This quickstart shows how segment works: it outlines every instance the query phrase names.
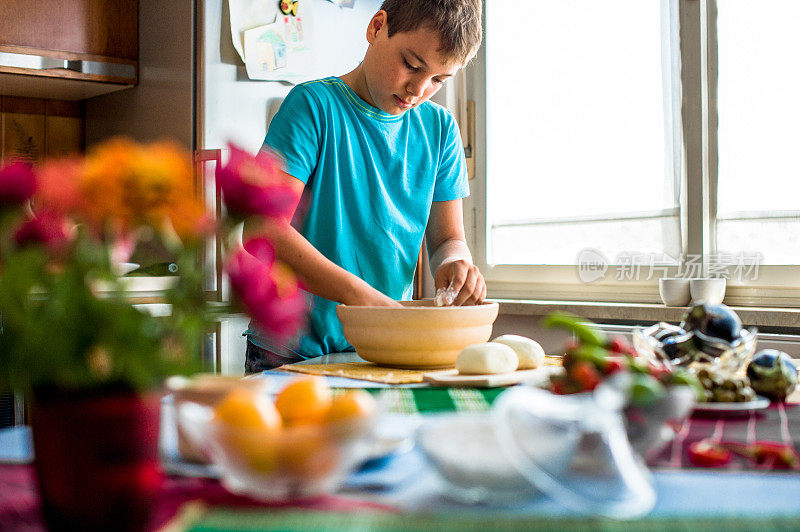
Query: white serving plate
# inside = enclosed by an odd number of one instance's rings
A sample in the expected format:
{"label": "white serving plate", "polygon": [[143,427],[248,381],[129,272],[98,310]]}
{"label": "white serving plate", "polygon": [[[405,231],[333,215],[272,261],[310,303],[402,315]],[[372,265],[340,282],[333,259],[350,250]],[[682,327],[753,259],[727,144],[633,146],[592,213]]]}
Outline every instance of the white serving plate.
{"label": "white serving plate", "polygon": [[770,403],[769,399],[761,396],[756,396],[755,400],[744,402],[707,402],[697,403],[694,408],[694,412],[713,413],[745,413],[753,411],[762,410],[768,407]]}

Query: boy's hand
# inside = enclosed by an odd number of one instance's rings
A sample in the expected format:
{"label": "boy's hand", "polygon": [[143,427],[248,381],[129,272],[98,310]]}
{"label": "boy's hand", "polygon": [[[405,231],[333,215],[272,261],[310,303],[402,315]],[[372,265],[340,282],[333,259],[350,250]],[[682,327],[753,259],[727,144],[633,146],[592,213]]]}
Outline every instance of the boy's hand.
{"label": "boy's hand", "polygon": [[480,304],[485,300],[487,291],[484,278],[476,266],[467,260],[457,259],[443,264],[437,269],[434,277],[436,292],[444,290],[444,302],[446,306],[451,304],[455,306]]}
{"label": "boy's hand", "polygon": [[463,221],[462,199],[446,201],[433,201],[426,233],[426,240],[430,261],[431,270],[434,274],[435,290],[444,294],[442,303],[446,305],[472,305],[481,303],[485,300],[487,293],[486,283],[481,273],[473,263],[471,254],[465,240]]}

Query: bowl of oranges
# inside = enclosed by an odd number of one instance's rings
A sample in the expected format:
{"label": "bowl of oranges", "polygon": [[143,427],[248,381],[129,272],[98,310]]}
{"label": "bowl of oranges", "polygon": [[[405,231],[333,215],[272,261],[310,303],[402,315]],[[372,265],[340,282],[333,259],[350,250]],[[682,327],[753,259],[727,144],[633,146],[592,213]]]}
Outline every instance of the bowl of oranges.
{"label": "bowl of oranges", "polygon": [[177,409],[179,425],[196,446],[200,448],[219,469],[223,485],[231,492],[268,500],[282,500],[317,495],[335,490],[344,478],[368,452],[370,436],[378,414],[378,405],[366,390],[356,389],[335,395],[322,377],[302,376],[291,380],[274,398],[256,387],[234,387],[219,401],[212,406],[189,401],[183,402]]}

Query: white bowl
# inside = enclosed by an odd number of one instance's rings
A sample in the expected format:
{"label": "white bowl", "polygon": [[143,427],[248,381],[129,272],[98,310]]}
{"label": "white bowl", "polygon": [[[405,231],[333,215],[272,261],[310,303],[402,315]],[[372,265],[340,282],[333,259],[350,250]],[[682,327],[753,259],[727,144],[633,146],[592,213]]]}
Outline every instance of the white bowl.
{"label": "white bowl", "polygon": [[404,308],[392,307],[354,306],[338,305],[337,314],[342,324],[345,337],[361,358],[378,364],[392,367],[425,369],[453,366],[458,355],[466,346],[488,341],[491,336],[493,323],[497,316],[499,307],[497,303],[484,303],[479,305],[438,307],[430,300],[416,301],[401,301]]}
{"label": "white bowl", "polygon": [[678,278],[661,278],[659,281],[659,292],[663,303],[668,306],[685,306],[689,304],[690,300],[690,284],[688,279]]}
{"label": "white bowl", "polygon": [[725,295],[726,283],[726,278],[706,278],[702,279],[689,279],[690,293],[693,304],[705,303],[712,304],[717,304],[722,303]]}

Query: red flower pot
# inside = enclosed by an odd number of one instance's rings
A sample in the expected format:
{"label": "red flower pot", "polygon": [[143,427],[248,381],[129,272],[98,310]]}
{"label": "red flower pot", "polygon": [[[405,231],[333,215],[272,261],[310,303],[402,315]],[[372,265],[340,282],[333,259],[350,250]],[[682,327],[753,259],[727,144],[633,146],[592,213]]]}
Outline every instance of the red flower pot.
{"label": "red flower pot", "polygon": [[50,530],[143,530],[148,524],[150,512],[161,485],[161,475],[158,465],[157,443],[158,439],[158,398],[144,397],[120,386],[85,391],[66,391],[49,388],[36,390],[31,416],[35,457],[35,465],[43,516]]}

